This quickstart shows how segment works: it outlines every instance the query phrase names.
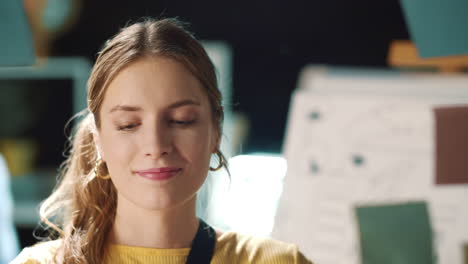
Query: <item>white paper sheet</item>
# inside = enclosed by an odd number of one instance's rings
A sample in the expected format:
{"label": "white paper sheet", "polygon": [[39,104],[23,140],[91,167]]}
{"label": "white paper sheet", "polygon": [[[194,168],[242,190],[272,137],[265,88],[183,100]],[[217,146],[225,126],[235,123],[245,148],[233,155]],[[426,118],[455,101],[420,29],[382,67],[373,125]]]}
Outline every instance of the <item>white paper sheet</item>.
{"label": "white paper sheet", "polygon": [[[351,77],[329,76],[323,70],[319,73],[312,71],[302,73],[312,75],[311,79],[301,77],[304,88],[297,91],[292,99],[284,153],[288,162],[288,171],[285,181],[285,186],[276,219],[273,237],[298,244],[307,257],[320,264],[360,263],[359,240],[354,210],[357,205],[382,204],[424,200],[428,203],[434,236],[434,247],[440,264],[462,264],[463,258],[461,244],[468,239],[468,228],[462,223],[468,223],[468,185],[435,185],[434,164],[434,136],[435,121],[432,110],[434,106],[468,104],[468,78],[441,78],[419,76],[415,78],[397,76],[385,77],[381,82],[374,75],[371,79],[364,75]],[[426,93],[424,86],[429,87]]]}

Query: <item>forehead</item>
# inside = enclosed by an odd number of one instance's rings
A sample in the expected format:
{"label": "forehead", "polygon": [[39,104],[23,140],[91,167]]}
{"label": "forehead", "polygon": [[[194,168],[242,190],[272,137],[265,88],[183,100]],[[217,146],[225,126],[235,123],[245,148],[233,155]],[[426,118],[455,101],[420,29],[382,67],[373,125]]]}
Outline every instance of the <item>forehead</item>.
{"label": "forehead", "polygon": [[108,110],[116,105],[121,104],[137,105],[143,108],[162,108],[180,100],[191,100],[199,102],[201,106],[208,106],[208,99],[205,90],[202,85],[194,75],[181,63],[169,58],[158,57],[147,58],[136,61],[123,68],[109,84],[105,93],[102,110]]}

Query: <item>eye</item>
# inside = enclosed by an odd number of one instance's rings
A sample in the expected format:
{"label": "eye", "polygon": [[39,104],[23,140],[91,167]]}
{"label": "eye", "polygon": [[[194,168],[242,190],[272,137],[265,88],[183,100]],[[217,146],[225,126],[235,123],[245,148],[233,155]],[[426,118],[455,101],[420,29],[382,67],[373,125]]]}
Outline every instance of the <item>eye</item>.
{"label": "eye", "polygon": [[196,121],[194,120],[185,121],[183,120],[170,120],[170,123],[178,126],[188,126],[194,123]]}
{"label": "eye", "polygon": [[128,131],[133,130],[136,126],[137,128],[138,124],[128,124],[120,126],[119,127],[118,125],[117,130],[122,131]]}

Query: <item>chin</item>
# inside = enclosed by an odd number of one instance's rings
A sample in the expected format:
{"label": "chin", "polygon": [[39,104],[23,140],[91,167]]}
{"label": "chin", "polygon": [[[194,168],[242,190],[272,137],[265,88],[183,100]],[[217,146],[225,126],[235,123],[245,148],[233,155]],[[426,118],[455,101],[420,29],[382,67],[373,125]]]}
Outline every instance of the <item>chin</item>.
{"label": "chin", "polygon": [[158,197],[148,197],[144,199],[140,199],[134,203],[139,207],[148,210],[156,211],[163,210],[171,209],[177,205],[177,202],[172,200],[173,199],[162,199]]}
{"label": "chin", "polygon": [[144,197],[140,196],[138,200],[139,201],[135,201],[135,204],[141,208],[143,208],[147,210],[157,211],[164,210],[169,210],[176,207],[182,206],[186,201],[191,199],[185,199],[181,197],[176,197],[167,195],[163,195],[159,194],[159,195],[150,196],[148,197]]}

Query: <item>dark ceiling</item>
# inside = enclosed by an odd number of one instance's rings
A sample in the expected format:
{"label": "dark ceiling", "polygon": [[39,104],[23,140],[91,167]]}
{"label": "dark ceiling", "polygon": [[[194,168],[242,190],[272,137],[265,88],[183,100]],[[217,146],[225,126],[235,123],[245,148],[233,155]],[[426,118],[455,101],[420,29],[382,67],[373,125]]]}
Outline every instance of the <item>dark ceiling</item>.
{"label": "dark ceiling", "polygon": [[260,151],[281,151],[291,93],[295,87],[300,69],[307,64],[319,64],[386,67],[387,48],[391,40],[409,38],[398,0],[385,0],[373,1],[369,0],[285,1],[272,0],[266,1],[181,1],[119,0],[109,1],[83,0],[80,19],[74,27],[55,41],[52,55],[85,56],[92,60],[105,40],[117,32],[118,28],[143,16],[163,17],[177,17],[191,23],[191,29],[200,40],[226,40],[233,49],[233,68],[234,110],[245,113],[251,121],[251,128],[248,141],[243,148],[243,152]]}

